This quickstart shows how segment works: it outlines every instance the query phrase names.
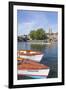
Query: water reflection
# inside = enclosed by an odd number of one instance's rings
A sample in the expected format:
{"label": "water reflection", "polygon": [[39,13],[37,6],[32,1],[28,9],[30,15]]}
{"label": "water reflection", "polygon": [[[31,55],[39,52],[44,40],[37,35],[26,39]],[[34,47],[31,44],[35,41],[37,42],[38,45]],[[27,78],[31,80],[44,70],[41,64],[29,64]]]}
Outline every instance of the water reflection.
{"label": "water reflection", "polygon": [[17,50],[22,50],[20,49],[26,50],[30,50],[31,48],[30,44],[27,42],[18,42],[17,45],[18,43],[17,48]]}
{"label": "water reflection", "polygon": [[46,45],[39,45],[33,44],[35,45],[31,45],[31,49],[33,50],[40,51],[44,51],[46,47]]}

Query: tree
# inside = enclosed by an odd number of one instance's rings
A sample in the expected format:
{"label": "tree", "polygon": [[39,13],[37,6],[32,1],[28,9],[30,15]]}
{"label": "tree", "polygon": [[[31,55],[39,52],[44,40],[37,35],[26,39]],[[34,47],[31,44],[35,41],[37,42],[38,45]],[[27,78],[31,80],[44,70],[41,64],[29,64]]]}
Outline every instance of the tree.
{"label": "tree", "polygon": [[44,38],[45,31],[41,28],[39,28],[38,30],[37,28],[36,34],[37,38],[35,39],[39,40],[43,40]]}
{"label": "tree", "polygon": [[30,37],[34,40],[34,39],[38,40],[42,40],[47,39],[47,34],[46,36],[45,30],[44,30],[41,28],[39,28],[39,29],[31,31],[30,33]]}
{"label": "tree", "polygon": [[29,35],[30,35],[30,36],[33,40],[36,39],[36,31],[34,30],[32,30]]}

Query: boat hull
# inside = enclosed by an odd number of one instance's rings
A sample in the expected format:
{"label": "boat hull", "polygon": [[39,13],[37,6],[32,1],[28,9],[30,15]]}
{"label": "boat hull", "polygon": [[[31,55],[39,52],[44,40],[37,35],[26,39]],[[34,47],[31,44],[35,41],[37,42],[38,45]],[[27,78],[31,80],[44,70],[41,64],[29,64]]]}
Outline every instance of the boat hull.
{"label": "boat hull", "polygon": [[35,61],[40,62],[42,58],[44,55],[42,52],[29,50],[20,50],[17,52],[17,56],[21,58],[29,59]]}
{"label": "boat hull", "polygon": [[37,75],[33,76],[32,75],[29,77],[36,79],[43,79],[48,77],[46,76],[35,76]]}
{"label": "boat hull", "polygon": [[19,75],[18,73],[18,77],[23,78],[24,76],[29,77],[33,79],[42,79],[47,78],[47,76],[43,76],[33,75]]}
{"label": "boat hull", "polygon": [[28,76],[34,78],[47,78],[47,77],[49,73],[50,69],[49,68],[47,69],[35,70],[19,70],[17,71],[18,75],[23,75]]}
{"label": "boat hull", "polygon": [[43,56],[43,54],[39,55],[37,55],[31,56],[23,55],[19,55],[20,59],[21,58],[29,59],[35,61],[40,62]]}

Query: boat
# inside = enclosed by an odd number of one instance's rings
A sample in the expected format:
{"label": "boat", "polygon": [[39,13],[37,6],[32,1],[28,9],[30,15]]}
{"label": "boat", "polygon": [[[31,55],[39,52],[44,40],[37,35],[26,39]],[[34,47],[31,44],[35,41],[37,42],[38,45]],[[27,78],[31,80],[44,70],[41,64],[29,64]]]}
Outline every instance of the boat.
{"label": "boat", "polygon": [[[38,63],[38,62],[27,59],[21,58],[17,58],[17,60],[19,63],[18,62],[17,68],[17,72],[18,76],[26,76],[38,79],[41,78],[47,78],[48,75],[50,70],[49,67],[43,64]],[[20,61],[21,62],[19,62],[19,61]]]}
{"label": "boat", "polygon": [[40,62],[42,58],[44,55],[42,52],[29,50],[21,50],[17,51],[17,56],[21,58],[24,58],[29,59],[35,61]]}

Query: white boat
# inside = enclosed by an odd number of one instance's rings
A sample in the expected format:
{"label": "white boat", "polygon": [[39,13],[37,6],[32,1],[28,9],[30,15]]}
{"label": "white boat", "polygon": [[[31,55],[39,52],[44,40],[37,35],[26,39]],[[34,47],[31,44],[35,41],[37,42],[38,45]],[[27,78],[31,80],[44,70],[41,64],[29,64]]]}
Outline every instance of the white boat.
{"label": "white boat", "polygon": [[19,65],[18,63],[18,72],[17,70],[18,76],[28,76],[34,78],[47,78],[48,75],[50,70],[48,66],[44,65],[34,61],[26,59],[19,58],[16,60],[21,61]]}
{"label": "white boat", "polygon": [[23,58],[29,59],[35,61],[40,62],[44,54],[42,52],[29,50],[19,50],[17,53],[18,57]]}

